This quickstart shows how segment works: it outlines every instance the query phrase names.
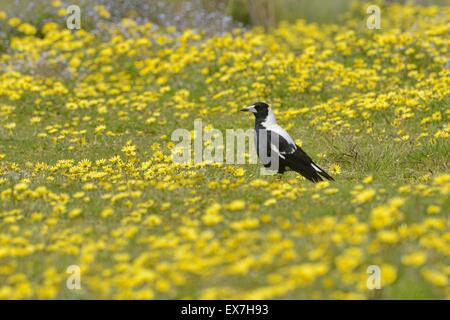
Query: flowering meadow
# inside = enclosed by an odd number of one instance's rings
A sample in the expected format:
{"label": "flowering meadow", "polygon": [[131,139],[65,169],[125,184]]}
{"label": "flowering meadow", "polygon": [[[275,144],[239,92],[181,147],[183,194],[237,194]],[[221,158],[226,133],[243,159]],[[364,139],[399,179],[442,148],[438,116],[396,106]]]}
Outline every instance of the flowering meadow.
{"label": "flowering meadow", "polygon": [[[283,23],[271,30],[237,28],[218,34],[141,22],[128,18],[110,24],[110,13],[103,5],[92,8],[97,24],[70,31],[66,25],[66,9],[60,1],[52,1],[45,19],[34,19],[32,23],[0,10],[0,299],[8,299],[350,299],[450,299],[450,145],[449,141],[450,37],[450,6],[381,5],[381,30],[366,28],[366,6],[356,5],[335,24]],[[193,132],[193,121],[201,118],[204,131],[253,128],[254,118],[238,110],[256,101],[266,101],[273,107],[279,122],[314,159],[337,180],[313,184],[291,171],[281,177],[260,175],[260,165],[195,162],[181,164],[172,162],[172,132],[181,127]],[[68,288],[69,266],[79,266],[81,288]],[[381,287],[377,290],[368,286],[370,265],[380,269]]]}

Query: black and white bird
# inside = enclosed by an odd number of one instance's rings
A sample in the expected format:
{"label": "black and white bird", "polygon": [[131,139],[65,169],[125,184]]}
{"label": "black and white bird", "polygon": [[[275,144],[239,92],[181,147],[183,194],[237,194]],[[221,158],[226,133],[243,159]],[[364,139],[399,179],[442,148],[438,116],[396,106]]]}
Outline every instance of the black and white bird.
{"label": "black and white bird", "polygon": [[281,127],[277,124],[274,113],[267,103],[257,102],[252,105],[240,110],[246,112],[252,112],[255,116],[255,141],[257,154],[265,168],[273,168],[273,161],[277,162],[277,172],[281,174],[288,170],[292,170],[298,172],[307,179],[313,182],[323,181],[323,178],[330,180],[334,180],[330,175],[321,168],[296,144],[288,133]]}

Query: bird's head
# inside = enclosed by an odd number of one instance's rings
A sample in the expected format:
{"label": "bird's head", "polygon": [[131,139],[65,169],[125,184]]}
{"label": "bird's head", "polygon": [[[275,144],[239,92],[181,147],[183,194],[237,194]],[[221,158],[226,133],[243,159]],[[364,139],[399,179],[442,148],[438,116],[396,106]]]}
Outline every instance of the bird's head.
{"label": "bird's head", "polygon": [[269,105],[263,102],[256,102],[250,106],[242,109],[239,111],[247,112],[251,112],[258,118],[265,118],[268,116],[270,108],[269,109]]}

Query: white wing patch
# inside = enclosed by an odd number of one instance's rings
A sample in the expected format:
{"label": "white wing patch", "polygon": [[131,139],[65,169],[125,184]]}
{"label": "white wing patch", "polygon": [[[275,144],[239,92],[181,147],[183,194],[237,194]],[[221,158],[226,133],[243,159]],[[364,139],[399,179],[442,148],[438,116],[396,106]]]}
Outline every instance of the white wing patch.
{"label": "white wing patch", "polygon": [[296,146],[294,141],[288,133],[281,127],[277,124],[273,111],[272,111],[270,107],[268,111],[268,115],[265,120],[265,121],[261,123],[268,131],[272,131],[284,138],[287,142],[293,146],[293,150],[295,150]]}
{"label": "white wing patch", "polygon": [[295,147],[295,143],[288,133],[282,128],[277,124],[273,125],[266,125],[266,123],[264,121],[262,124],[268,131],[272,131],[284,138],[287,142]]}
{"label": "white wing patch", "polygon": [[311,163],[311,166],[318,172],[322,172],[322,170],[315,165]]}
{"label": "white wing patch", "polygon": [[277,147],[273,144],[271,144],[271,149],[278,154],[280,158],[285,159],[285,155],[284,157],[282,154]]}

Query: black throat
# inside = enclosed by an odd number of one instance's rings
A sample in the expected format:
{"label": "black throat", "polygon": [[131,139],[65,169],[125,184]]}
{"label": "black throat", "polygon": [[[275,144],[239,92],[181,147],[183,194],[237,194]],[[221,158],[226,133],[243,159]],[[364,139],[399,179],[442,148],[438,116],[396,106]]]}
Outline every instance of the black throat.
{"label": "black throat", "polygon": [[261,110],[257,110],[259,111],[253,115],[255,115],[255,120],[256,126],[257,126],[266,120],[269,112],[268,111],[267,107],[266,109]]}
{"label": "black throat", "polygon": [[262,117],[263,116],[258,116],[260,115],[255,114],[255,129],[265,129],[265,128],[262,123],[266,121],[267,117],[267,115]]}

